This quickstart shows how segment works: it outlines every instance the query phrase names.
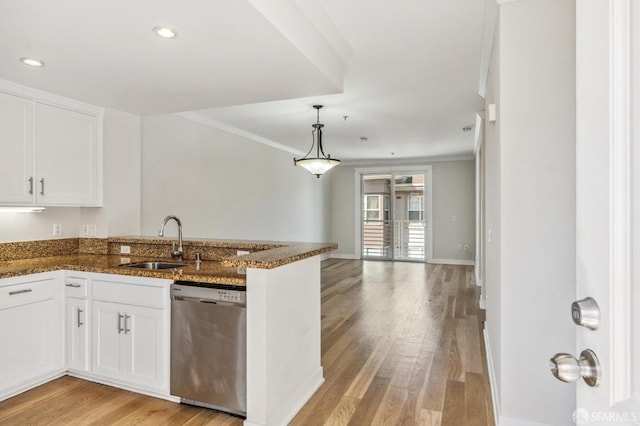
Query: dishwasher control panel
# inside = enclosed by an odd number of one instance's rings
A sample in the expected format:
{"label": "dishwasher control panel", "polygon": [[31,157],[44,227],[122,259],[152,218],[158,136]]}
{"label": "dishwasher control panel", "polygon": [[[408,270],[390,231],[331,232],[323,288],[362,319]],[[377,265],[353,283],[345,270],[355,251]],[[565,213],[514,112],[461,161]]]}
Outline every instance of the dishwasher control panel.
{"label": "dishwasher control panel", "polygon": [[195,299],[204,302],[226,302],[246,306],[246,291],[237,290],[233,290],[200,284],[184,284],[173,284],[171,287],[171,298],[188,299]]}

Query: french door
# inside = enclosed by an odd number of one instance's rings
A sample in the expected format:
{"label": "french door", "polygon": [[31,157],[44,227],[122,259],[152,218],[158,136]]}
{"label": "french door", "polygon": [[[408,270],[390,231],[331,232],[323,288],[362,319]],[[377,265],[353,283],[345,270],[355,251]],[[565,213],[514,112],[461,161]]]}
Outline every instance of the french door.
{"label": "french door", "polygon": [[425,207],[425,172],[404,172],[402,173],[374,173],[361,175],[361,192],[362,196],[361,207],[361,257],[366,259],[426,261],[425,240],[426,222]]}

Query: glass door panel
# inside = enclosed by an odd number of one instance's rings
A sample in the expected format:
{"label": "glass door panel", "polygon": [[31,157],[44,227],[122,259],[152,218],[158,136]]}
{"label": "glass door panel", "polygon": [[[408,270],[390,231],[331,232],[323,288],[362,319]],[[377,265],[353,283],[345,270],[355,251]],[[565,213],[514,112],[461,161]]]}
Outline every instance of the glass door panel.
{"label": "glass door panel", "polygon": [[406,260],[425,261],[425,200],[424,191],[425,173],[418,173],[392,174],[362,174],[362,254],[362,258],[369,259]]}
{"label": "glass door panel", "polygon": [[390,203],[392,188],[392,174],[384,175],[362,175],[362,192],[363,196],[362,205],[362,257],[376,259],[392,259],[393,253],[393,231],[392,227]]}
{"label": "glass door panel", "polygon": [[394,174],[394,205],[393,220],[394,236],[394,252],[393,259],[425,261],[425,226],[424,179],[424,173],[417,174]]}

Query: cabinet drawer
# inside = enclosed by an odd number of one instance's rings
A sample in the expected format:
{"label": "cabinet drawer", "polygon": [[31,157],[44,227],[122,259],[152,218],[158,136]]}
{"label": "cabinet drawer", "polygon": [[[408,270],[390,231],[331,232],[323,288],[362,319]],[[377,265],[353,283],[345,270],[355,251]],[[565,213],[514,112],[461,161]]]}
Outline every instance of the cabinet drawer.
{"label": "cabinet drawer", "polygon": [[0,309],[13,306],[21,305],[38,301],[54,298],[56,293],[56,283],[54,279],[44,279],[46,280],[28,282],[0,287]]}
{"label": "cabinet drawer", "polygon": [[168,305],[169,300],[169,295],[168,288],[134,284],[105,281],[93,280],[92,287],[93,300],[98,300],[116,302],[126,304],[154,307],[164,307]]}
{"label": "cabinet drawer", "polygon": [[83,278],[71,277],[65,277],[65,292],[66,296],[71,297],[86,298],[88,294],[88,290],[87,279]]}

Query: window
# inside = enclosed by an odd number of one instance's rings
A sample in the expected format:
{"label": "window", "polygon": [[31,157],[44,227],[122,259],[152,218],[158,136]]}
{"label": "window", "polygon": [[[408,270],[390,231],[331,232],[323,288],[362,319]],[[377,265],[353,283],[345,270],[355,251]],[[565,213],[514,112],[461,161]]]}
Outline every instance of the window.
{"label": "window", "polygon": [[423,221],[424,217],[424,196],[422,195],[410,194],[408,197],[408,219],[411,221]]}
{"label": "window", "polygon": [[364,212],[363,216],[366,221],[377,221],[381,220],[381,210],[382,204],[381,195],[364,195]]}

